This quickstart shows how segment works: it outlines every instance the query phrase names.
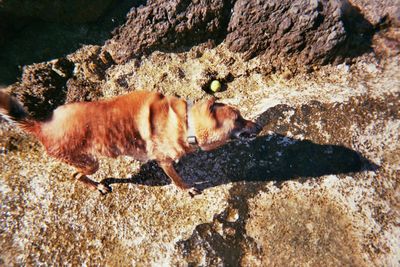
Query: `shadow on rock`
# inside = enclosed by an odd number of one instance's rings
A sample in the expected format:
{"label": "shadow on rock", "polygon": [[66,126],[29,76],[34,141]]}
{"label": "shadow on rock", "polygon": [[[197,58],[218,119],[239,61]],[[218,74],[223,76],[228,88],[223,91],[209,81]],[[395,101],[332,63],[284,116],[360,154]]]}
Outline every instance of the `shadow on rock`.
{"label": "shadow on rock", "polygon": [[[284,136],[273,134],[274,135],[261,136],[250,142],[231,142],[211,152],[202,151],[185,156],[175,167],[185,181],[202,190],[230,182],[249,181],[272,181],[281,182],[294,179],[318,177],[325,175],[350,173],[368,170],[375,170],[379,167],[368,160],[355,151],[342,146],[332,145],[319,145],[307,140],[298,140]],[[109,178],[102,181],[108,184],[119,183],[132,183],[153,186],[161,186],[171,183],[155,162],[148,162],[142,166],[139,172],[131,179],[123,179]]]}
{"label": "shadow on rock", "polygon": [[[0,43],[0,84],[10,84],[16,81],[22,70],[20,66],[29,65],[34,63],[62,57],[75,51],[84,44],[102,44],[106,40],[111,37],[111,31],[118,26],[124,23],[126,15],[131,8],[146,3],[142,0],[130,1],[124,0],[122,1],[117,1],[109,6],[102,15],[92,22],[85,22],[61,21],[57,18],[47,21],[40,18],[28,17],[7,16],[5,20],[6,24],[0,27],[1,33],[4,41]],[[5,15],[0,12],[0,21],[3,22],[2,20]],[[73,18],[74,14],[64,14]]]}
{"label": "shadow on rock", "polygon": [[[290,138],[280,135],[261,136],[251,143],[232,143],[209,154],[203,152],[186,157],[178,168],[185,177],[197,177],[206,182],[200,186],[206,188],[232,181],[236,182],[229,190],[229,195],[226,208],[221,212],[214,215],[212,221],[197,225],[189,238],[178,241],[175,245],[179,255],[191,266],[196,266],[205,259],[207,266],[222,262],[225,266],[237,266],[246,255],[261,257],[263,248],[247,233],[246,226],[250,213],[250,206],[248,200],[254,198],[258,192],[265,190],[263,185],[256,183],[246,183],[246,181],[275,181],[279,182],[299,178],[319,177],[323,175],[349,173],[367,170],[375,170],[378,166],[367,160],[355,151],[342,146],[316,144],[310,141],[303,141]],[[291,249],[298,249],[290,238],[285,244]],[[297,224],[302,219],[294,215]],[[334,239],[330,239],[328,243],[330,247]],[[258,266],[263,264],[256,260]],[[308,236],[303,238],[309,242]],[[197,256],[205,254],[204,258]],[[271,259],[273,263],[277,259]],[[199,171],[202,167],[204,172]]]}
{"label": "shadow on rock", "polygon": [[347,34],[346,36],[346,40],[335,49],[332,50],[332,55],[333,59],[339,60],[339,62],[346,59],[350,59],[358,57],[362,55],[373,51],[372,44],[372,39],[374,34],[376,30],[372,24],[364,17],[359,8],[355,7],[351,3],[347,1],[343,1],[342,12],[342,19],[343,25]]}
{"label": "shadow on rock", "polygon": [[[185,156],[180,163],[176,164],[176,168],[184,180],[202,190],[231,182],[236,182],[229,190],[228,206],[221,213],[215,214],[211,222],[197,225],[188,239],[179,240],[175,245],[177,252],[189,266],[196,266],[205,260],[207,266],[219,263],[229,266],[236,266],[246,254],[255,255],[261,255],[261,248],[253,238],[246,233],[246,226],[250,208],[247,200],[253,198],[263,187],[256,183],[246,183],[246,181],[275,181],[279,183],[291,179],[318,177],[323,175],[351,173],[369,170],[375,170],[379,167],[368,160],[355,151],[342,146],[332,145],[321,145],[305,140],[298,140],[281,135],[273,134],[274,135],[261,136],[250,142],[231,142],[211,152],[202,151]],[[138,173],[131,179],[120,179],[110,178],[102,181],[109,185],[113,183],[131,183],[152,186],[162,186],[170,183],[168,178],[154,161],[143,165]],[[205,254],[205,258],[198,257]]]}

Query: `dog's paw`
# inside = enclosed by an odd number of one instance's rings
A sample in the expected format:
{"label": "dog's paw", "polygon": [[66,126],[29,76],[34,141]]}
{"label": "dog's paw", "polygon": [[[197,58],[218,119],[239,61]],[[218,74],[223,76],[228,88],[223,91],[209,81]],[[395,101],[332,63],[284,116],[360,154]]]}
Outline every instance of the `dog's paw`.
{"label": "dog's paw", "polygon": [[112,192],[112,188],[108,185],[103,183],[99,183],[97,186],[97,188],[102,195],[105,195],[111,192]]}
{"label": "dog's paw", "polygon": [[201,190],[198,189],[194,187],[193,187],[189,189],[188,188],[188,192],[191,198],[192,196],[192,198],[196,195],[197,195],[201,194]]}

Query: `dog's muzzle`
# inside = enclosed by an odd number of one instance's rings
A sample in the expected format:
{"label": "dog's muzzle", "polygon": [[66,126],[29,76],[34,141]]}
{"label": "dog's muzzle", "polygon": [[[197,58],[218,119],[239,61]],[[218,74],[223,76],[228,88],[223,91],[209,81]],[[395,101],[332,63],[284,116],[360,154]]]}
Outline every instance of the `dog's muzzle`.
{"label": "dog's muzzle", "polygon": [[257,137],[257,136],[260,132],[262,129],[262,127],[254,122],[248,121],[246,124],[246,126],[240,129],[236,130],[232,133],[232,139],[247,140],[251,140]]}

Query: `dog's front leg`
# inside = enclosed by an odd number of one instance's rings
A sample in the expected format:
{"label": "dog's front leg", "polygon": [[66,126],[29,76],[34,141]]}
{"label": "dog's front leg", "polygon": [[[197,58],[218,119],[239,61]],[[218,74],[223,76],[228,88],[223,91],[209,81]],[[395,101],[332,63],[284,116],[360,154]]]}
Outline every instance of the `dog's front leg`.
{"label": "dog's front leg", "polygon": [[160,166],[167,175],[178,188],[182,190],[188,191],[189,195],[192,197],[195,195],[202,193],[197,189],[193,187],[190,188],[182,179],[176,171],[173,165],[173,161],[164,161],[159,163]]}
{"label": "dog's front leg", "polygon": [[86,185],[89,189],[93,190],[97,190],[96,189],[100,191],[100,193],[104,195],[111,192],[112,190],[110,186],[105,184],[96,182],[89,178],[85,175],[79,172],[75,172],[73,175],[74,178]]}

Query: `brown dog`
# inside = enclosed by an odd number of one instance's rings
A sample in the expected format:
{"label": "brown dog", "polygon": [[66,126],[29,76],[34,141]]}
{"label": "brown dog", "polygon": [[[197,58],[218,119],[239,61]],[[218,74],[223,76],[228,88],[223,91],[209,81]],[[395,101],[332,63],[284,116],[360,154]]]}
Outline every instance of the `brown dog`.
{"label": "brown dog", "polygon": [[37,121],[29,117],[17,100],[0,90],[0,113],[18,124],[21,128],[37,137],[46,149],[49,155],[75,167],[77,171],[74,176],[91,188],[106,193],[110,191],[110,186],[90,180],[87,176],[93,174],[98,170],[99,166],[96,156],[102,155],[115,158],[120,155],[126,155],[142,161],[155,160],[178,188],[189,191],[190,195],[199,194],[198,190],[190,187],[183,181],[173,167],[173,162],[185,155],[198,149],[211,150],[225,143],[232,138],[253,138],[260,132],[261,128],[253,122],[243,119],[238,110],[232,107],[215,102],[214,98],[191,105],[182,99],[164,96],[160,93],[139,91],[107,100],[67,104],[56,108],[49,119],[44,121]]}

